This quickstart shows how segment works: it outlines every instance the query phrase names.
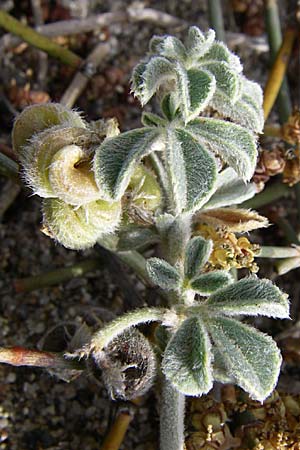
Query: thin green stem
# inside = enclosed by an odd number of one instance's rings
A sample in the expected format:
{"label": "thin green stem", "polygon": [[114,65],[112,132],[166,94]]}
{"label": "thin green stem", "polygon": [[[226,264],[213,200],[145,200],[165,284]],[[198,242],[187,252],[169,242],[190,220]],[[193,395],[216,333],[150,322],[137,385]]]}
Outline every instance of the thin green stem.
{"label": "thin green stem", "polygon": [[291,192],[291,188],[287,187],[289,186],[280,182],[278,182],[266,187],[262,192],[258,194],[254,197],[244,202],[240,206],[243,208],[250,208],[257,209],[267,205],[287,195]]}
{"label": "thin green stem", "polygon": [[184,425],[185,403],[185,396],[172,387],[169,381],[163,378],[160,418],[160,450],[183,450],[184,446]]}
{"label": "thin green stem", "polygon": [[279,216],[277,216],[274,220],[274,221],[283,232],[286,239],[288,243],[293,244],[299,245],[299,241],[298,236],[294,229],[290,223],[286,218]]}
{"label": "thin green stem", "polygon": [[[271,61],[272,65],[275,60],[277,53],[281,46],[282,40],[282,36],[281,29],[279,12],[278,7],[277,0],[265,0],[265,21],[268,39],[270,50]],[[280,121],[281,123],[285,123],[290,115],[292,110],[290,95],[287,79],[284,78],[277,98]]]}
{"label": "thin green stem", "polygon": [[[300,221],[300,183],[298,182],[294,187],[295,194],[296,198],[296,204],[298,220],[297,222],[299,225]],[[298,229],[299,231],[299,228]]]}
{"label": "thin green stem", "polygon": [[289,247],[267,246],[262,246],[261,248],[260,246],[260,251],[257,257],[262,258],[275,258],[273,259],[282,258],[287,258],[300,257],[300,252],[298,248],[293,247]]}
{"label": "thin green stem", "polygon": [[209,20],[210,26],[215,30],[216,34],[216,38],[221,41],[225,42],[225,38],[224,25],[222,10],[222,2],[219,0],[208,0],[207,4],[208,8]]}
{"label": "thin green stem", "polygon": [[50,39],[37,32],[31,28],[23,24],[5,11],[0,9],[0,27],[1,27],[15,35],[21,38],[26,42],[35,47],[58,59],[65,64],[75,68],[77,68],[82,64],[82,60],[79,56],[67,49],[57,44]]}
{"label": "thin green stem", "polygon": [[17,163],[7,156],[0,152],[0,175],[10,178],[16,181],[19,180],[19,167]]}
{"label": "thin green stem", "polygon": [[295,258],[290,258],[282,259],[277,262],[276,263],[276,268],[278,275],[283,275],[292,270],[296,269],[300,267],[300,258],[297,258],[293,257]]}
{"label": "thin green stem", "polygon": [[126,264],[132,269],[133,269],[138,276],[147,284],[153,285],[149,278],[147,273],[146,266],[146,260],[139,252],[135,251],[127,251],[125,252],[115,252],[115,253],[120,260]]}
{"label": "thin green stem", "polygon": [[58,284],[64,282],[73,278],[80,277],[87,273],[97,269],[101,264],[101,260],[96,258],[84,260],[70,267],[61,268],[51,271],[34,276],[26,278],[21,279],[17,279],[14,281],[14,285],[16,292],[26,292]]}

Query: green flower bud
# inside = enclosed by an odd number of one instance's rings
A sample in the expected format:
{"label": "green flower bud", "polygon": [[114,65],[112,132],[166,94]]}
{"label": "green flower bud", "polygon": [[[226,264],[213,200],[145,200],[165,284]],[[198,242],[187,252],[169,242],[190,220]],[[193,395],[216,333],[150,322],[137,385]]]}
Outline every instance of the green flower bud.
{"label": "green flower bud", "polygon": [[104,201],[98,201],[87,204],[77,208],[64,202],[61,199],[52,198],[43,200],[43,226],[42,231],[47,235],[55,239],[64,246],[71,249],[80,250],[92,247],[102,235],[114,231],[118,225],[121,217],[121,206],[120,202],[111,203]]}
{"label": "green flower bud", "polygon": [[50,127],[61,125],[86,128],[86,124],[85,123],[77,112],[71,110],[60,104],[46,103],[48,104],[43,104],[33,105],[25,108],[15,121],[12,133],[13,148],[18,154],[22,154],[22,148],[26,145],[28,140],[32,138],[33,135]]}

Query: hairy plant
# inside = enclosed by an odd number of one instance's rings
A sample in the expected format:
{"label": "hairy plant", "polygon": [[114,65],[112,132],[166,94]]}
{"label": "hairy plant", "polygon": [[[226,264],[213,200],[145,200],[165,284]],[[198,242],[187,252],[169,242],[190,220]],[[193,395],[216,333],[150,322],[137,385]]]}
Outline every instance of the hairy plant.
{"label": "hairy plant", "polygon": [[[235,383],[248,392],[253,399],[263,401],[273,390],[278,378],[281,362],[280,352],[272,338],[240,321],[241,316],[289,317],[288,297],[269,281],[252,276],[235,281],[229,271],[212,269],[207,263],[213,249],[213,242],[197,235],[197,226],[201,223],[220,229],[242,233],[266,225],[268,221],[254,212],[233,207],[255,195],[255,186],[249,182],[254,172],[257,157],[256,136],[263,127],[262,94],[259,85],[245,78],[238,58],[230,52],[224,44],[216,41],[213,30],[203,33],[196,27],[190,27],[185,43],[172,36],[153,37],[148,56],[135,67],[132,78],[132,91],[144,106],[156,95],[155,113],[143,112],[142,127],[121,134],[114,120],[86,123],[78,113],[55,104],[49,104],[29,107],[20,114],[14,125],[13,142],[23,167],[23,178],[36,194],[43,197],[43,230],[64,246],[75,249],[91,247],[97,242],[123,256],[138,273],[158,288],[168,304],[155,308],[142,308],[125,314],[100,329],[65,357],[85,360],[95,373],[101,371],[112,397],[130,398],[145,392],[152,384],[156,365],[153,350],[134,326],[157,321],[156,344],[162,382],[161,421],[161,450],[178,450],[184,447],[184,396],[201,396],[211,391],[214,381]],[[159,244],[161,258],[153,257],[146,261],[137,250],[153,243]]]}

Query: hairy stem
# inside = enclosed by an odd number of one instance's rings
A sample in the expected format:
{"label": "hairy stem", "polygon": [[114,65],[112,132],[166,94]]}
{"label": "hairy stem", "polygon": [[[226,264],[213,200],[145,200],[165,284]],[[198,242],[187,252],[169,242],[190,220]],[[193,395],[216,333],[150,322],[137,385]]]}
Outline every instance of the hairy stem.
{"label": "hairy stem", "polygon": [[129,266],[146,284],[151,285],[152,284],[150,280],[149,279],[146,268],[146,259],[137,251],[127,251],[125,252],[116,252],[117,257],[123,262]]}
{"label": "hairy stem", "polygon": [[111,322],[106,326],[94,334],[91,341],[91,348],[97,348],[97,350],[101,350],[106,346],[116,337],[121,334],[127,329],[133,326],[138,325],[142,323],[153,322],[157,321],[162,322],[170,326],[176,318],[168,309],[162,308],[143,308],[126,314],[117,318],[117,319]]}
{"label": "hairy stem", "polygon": [[162,394],[160,416],[160,450],[182,450],[184,447],[184,422],[185,400],[185,396],[181,393],[174,389],[168,380],[163,379]]}

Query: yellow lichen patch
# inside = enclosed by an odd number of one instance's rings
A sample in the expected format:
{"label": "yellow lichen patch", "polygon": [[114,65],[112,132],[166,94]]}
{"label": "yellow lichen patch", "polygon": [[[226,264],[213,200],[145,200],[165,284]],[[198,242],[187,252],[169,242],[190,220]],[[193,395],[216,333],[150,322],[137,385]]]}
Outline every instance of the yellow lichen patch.
{"label": "yellow lichen patch", "polygon": [[243,268],[247,268],[252,272],[258,272],[258,267],[254,260],[255,256],[257,256],[259,252],[259,246],[256,244],[252,244],[245,236],[238,237],[233,233],[221,229],[217,229],[212,226],[205,224],[201,224],[196,227],[196,234],[213,241],[213,249],[206,267],[208,269],[206,270],[217,269],[229,270],[233,268],[239,269]]}

